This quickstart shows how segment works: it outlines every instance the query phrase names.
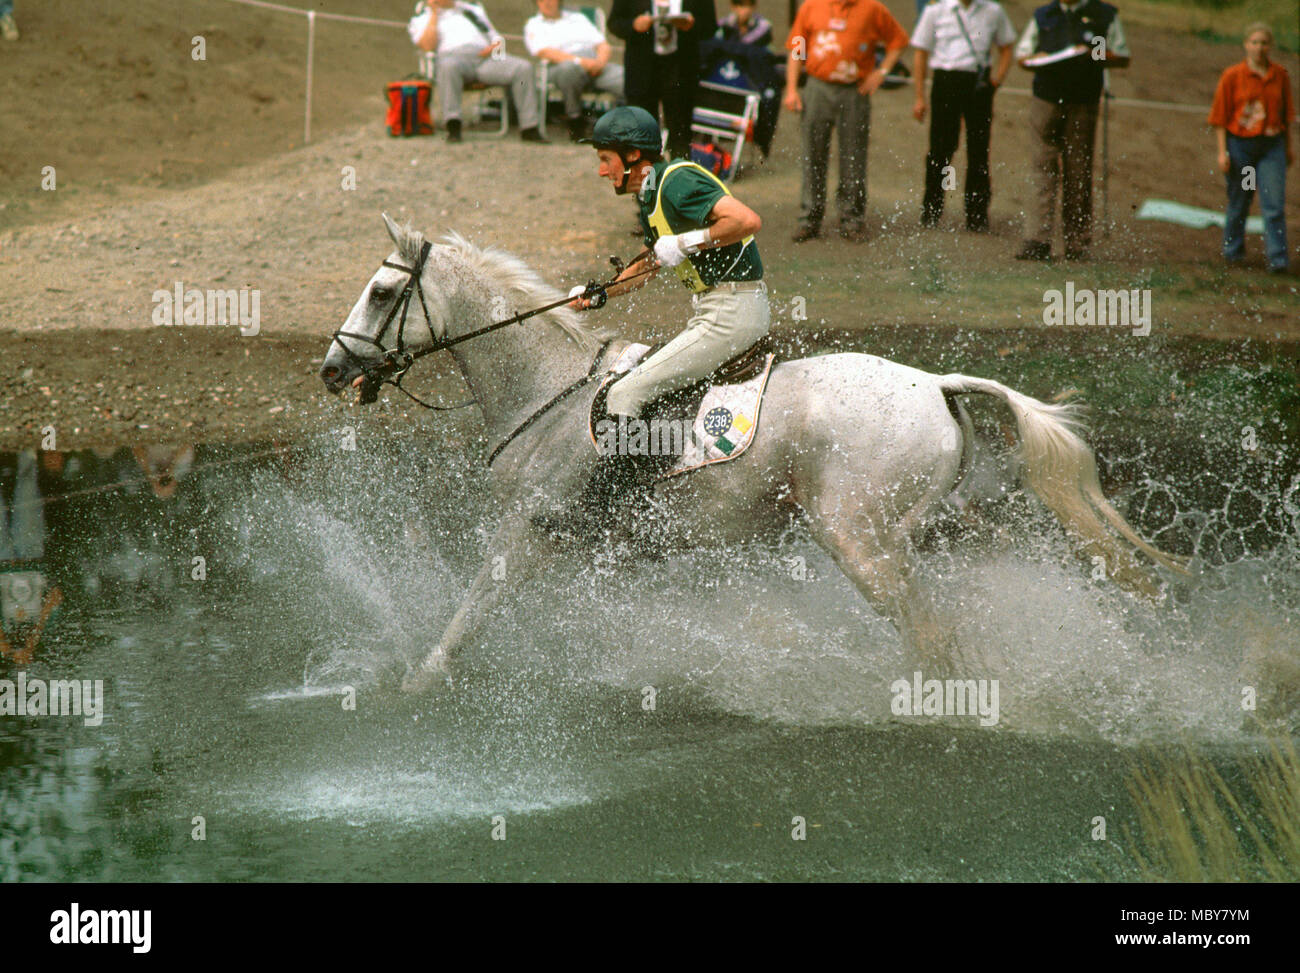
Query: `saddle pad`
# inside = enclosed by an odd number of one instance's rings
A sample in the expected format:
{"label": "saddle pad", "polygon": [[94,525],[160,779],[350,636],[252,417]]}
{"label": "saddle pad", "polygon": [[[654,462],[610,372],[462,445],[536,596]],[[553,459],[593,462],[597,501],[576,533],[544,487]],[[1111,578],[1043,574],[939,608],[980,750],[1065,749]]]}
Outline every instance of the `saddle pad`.
{"label": "saddle pad", "polygon": [[[752,443],[757,431],[762,400],[775,356],[770,353],[765,356],[762,370],[750,380],[731,384],[715,384],[708,387],[696,409],[692,427],[693,435],[685,438],[681,455],[663,472],[656,477],[656,481],[662,481],[708,465],[734,459],[744,453]],[[602,389],[633,368],[651,348],[644,344],[631,344],[621,352],[600,385]],[[594,448],[600,449],[589,418],[589,437]]]}

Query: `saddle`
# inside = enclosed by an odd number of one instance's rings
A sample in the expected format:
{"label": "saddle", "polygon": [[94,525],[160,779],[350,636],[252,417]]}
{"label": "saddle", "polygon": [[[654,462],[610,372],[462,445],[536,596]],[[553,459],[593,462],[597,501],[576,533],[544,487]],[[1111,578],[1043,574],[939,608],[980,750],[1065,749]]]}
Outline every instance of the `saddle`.
{"label": "saddle", "polygon": [[[612,441],[616,451],[641,460],[627,465],[640,472],[633,478],[653,483],[714,463],[736,458],[746,450],[756,434],[761,401],[775,356],[770,335],[723,363],[710,375],[649,402],[642,411],[637,429],[617,422],[606,411],[606,400],[610,387],[638,363],[649,358],[664,345],[629,345],[615,362],[594,397],[589,418],[589,435],[598,453],[608,453]],[[647,440],[642,444],[637,441],[638,432]]]}
{"label": "saddle", "polygon": [[588,418],[588,435],[601,458],[576,503],[568,509],[536,515],[533,522],[557,540],[591,541],[601,536],[622,501],[650,495],[656,483],[708,465],[733,459],[745,452],[757,432],[759,410],[775,356],[767,337],[717,368],[709,377],[662,396],[647,405],[638,420],[613,419],[605,408],[609,387],[657,348],[637,343],[624,348],[598,387]]}

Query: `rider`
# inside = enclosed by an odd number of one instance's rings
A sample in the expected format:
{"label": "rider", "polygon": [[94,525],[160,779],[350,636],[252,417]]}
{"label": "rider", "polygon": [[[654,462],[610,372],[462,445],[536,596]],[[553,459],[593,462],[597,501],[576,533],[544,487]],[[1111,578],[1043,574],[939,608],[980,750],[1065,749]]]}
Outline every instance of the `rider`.
{"label": "rider", "polygon": [[[770,311],[755,234],[762,224],[758,214],[734,197],[717,177],[692,161],[663,159],[661,130],[653,117],[641,107],[614,108],[598,119],[589,142],[598,150],[600,177],[610,180],[617,195],[635,194],[645,243],[653,252],[630,264],[606,291],[612,297],[640,288],[657,274],[658,267],[670,267],[692,294],[693,311],[686,329],[610,387],[605,406],[611,417],[637,418],[646,404],[662,395],[707,377],[721,365],[752,346],[769,332]],[[579,309],[591,304],[580,296],[572,304]]]}

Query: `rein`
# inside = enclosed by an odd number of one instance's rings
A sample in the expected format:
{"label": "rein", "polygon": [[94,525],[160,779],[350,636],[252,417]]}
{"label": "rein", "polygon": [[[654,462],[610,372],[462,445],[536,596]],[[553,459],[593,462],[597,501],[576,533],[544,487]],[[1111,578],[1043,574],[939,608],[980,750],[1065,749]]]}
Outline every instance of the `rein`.
{"label": "rein", "polygon": [[[453,338],[438,339],[434,333],[420,280],[432,245],[425,240],[414,268],[384,260],[381,265],[408,274],[406,283],[375,337],[341,330],[334,332],[333,342],[338,343],[350,361],[359,367],[364,377],[361,387],[360,403],[367,404],[374,402],[382,385],[390,384],[425,408],[441,411],[450,411],[476,404],[476,398],[455,406],[440,406],[424,402],[402,387],[401,383],[415,361],[469,340],[524,321],[570,303],[577,298],[569,296]],[[418,295],[432,345],[415,351],[408,351],[403,337],[412,294]],[[609,258],[615,269],[613,277],[603,282],[589,281],[579,297],[589,301],[592,309],[603,307],[608,299],[607,288],[618,281],[626,266],[618,256]],[[607,344],[598,353],[588,376],[571,386],[507,438],[507,443],[539,416],[592,377]],[[343,342],[344,337],[373,345],[380,353],[379,361],[362,359]],[[398,323],[396,345],[388,350],[381,342],[400,309],[401,315]],[[655,272],[655,267],[622,279],[631,280]],[[633,265],[651,253],[647,248],[632,259]],[[504,444],[491,455],[494,460]]]}

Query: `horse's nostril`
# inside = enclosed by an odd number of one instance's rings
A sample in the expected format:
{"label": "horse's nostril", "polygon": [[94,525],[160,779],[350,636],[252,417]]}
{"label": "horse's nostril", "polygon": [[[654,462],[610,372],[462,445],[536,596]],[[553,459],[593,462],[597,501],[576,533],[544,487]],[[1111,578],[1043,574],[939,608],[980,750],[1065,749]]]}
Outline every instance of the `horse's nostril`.
{"label": "horse's nostril", "polygon": [[339,368],[335,366],[328,366],[323,368],[321,373],[322,377],[325,381],[334,381],[338,376],[340,372]]}

